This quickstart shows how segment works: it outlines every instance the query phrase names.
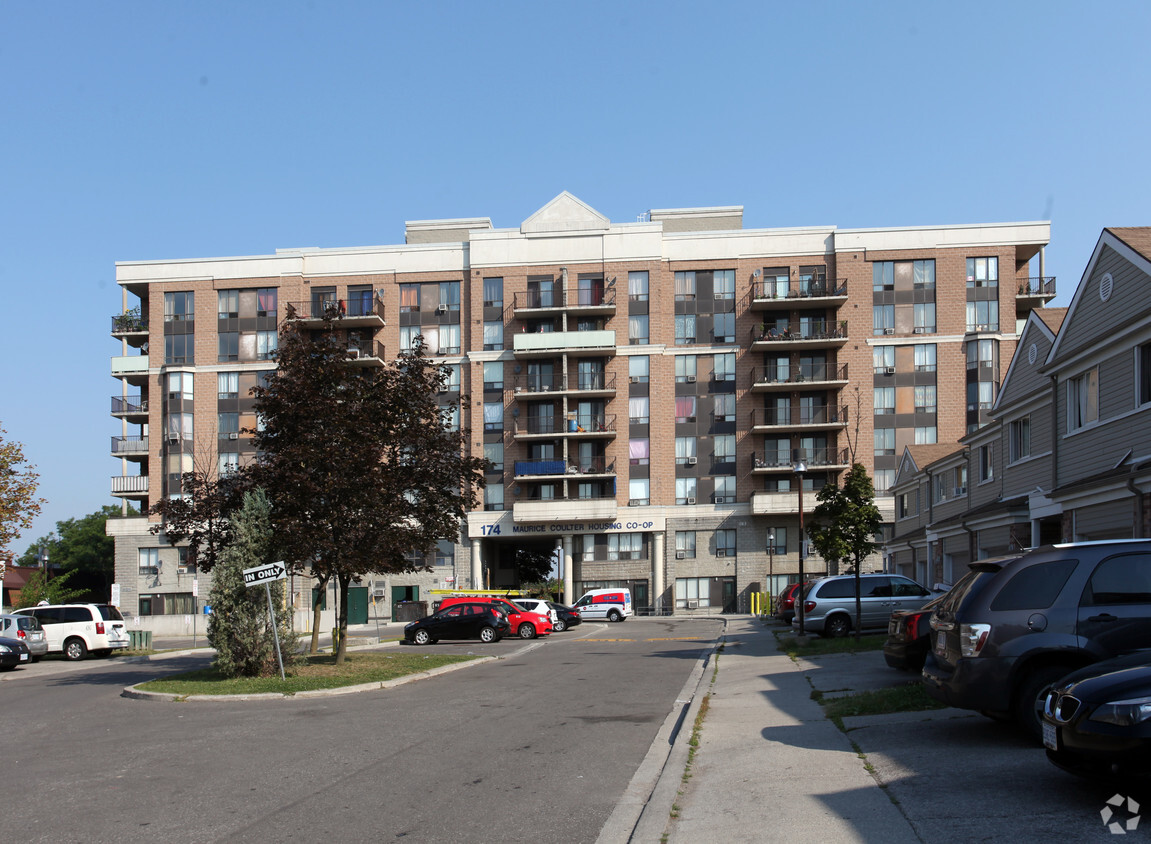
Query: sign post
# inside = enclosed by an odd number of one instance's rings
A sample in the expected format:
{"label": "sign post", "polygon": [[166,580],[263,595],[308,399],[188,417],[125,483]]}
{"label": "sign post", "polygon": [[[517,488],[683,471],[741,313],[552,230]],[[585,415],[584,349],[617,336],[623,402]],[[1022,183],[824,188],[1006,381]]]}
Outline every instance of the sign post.
{"label": "sign post", "polygon": [[283,666],[278,635],[278,627],[274,608],[270,593],[270,583],[277,580],[285,580],[287,572],[284,562],[280,561],[242,570],[244,581],[247,587],[255,586],[261,583],[265,585],[270,617],[272,623],[277,659],[282,681],[286,680]]}

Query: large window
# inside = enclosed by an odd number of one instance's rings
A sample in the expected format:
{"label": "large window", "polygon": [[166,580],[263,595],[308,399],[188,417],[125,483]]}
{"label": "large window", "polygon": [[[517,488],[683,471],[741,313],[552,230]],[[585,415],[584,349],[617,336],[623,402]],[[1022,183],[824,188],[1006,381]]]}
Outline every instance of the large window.
{"label": "large window", "polygon": [[608,560],[626,560],[642,558],[642,533],[623,533],[617,534],[613,533],[607,536],[608,544]]}
{"label": "large window", "polygon": [[194,364],[195,334],[175,334],[173,335],[165,335],[165,363],[170,365]]}
{"label": "large window", "polygon": [[915,411],[921,413],[937,413],[937,400],[936,402],[937,388],[933,385],[916,385],[914,388],[914,401]]}
{"label": "large window", "polygon": [[933,333],[936,329],[936,305],[933,303],[915,303],[913,307],[914,333]]}
{"label": "large window", "polygon": [[694,355],[675,355],[675,379],[676,383],[692,383],[697,381],[697,357]]}
{"label": "large window", "polygon": [[716,435],[713,439],[713,452],[715,463],[730,463],[735,461],[736,457],[736,438],[734,434],[724,434],[722,435]]}
{"label": "large window", "polygon": [[278,333],[274,330],[262,330],[256,332],[256,342],[257,358],[261,360],[273,359],[278,348]]}
{"label": "large window", "polygon": [[239,347],[240,337],[239,332],[218,332],[218,361],[222,362],[237,361],[239,358]]}
{"label": "large window", "polygon": [[710,578],[705,577],[697,578],[677,578],[675,582],[675,600],[676,608],[703,608],[711,606],[710,597]]}
{"label": "large window", "polygon": [[644,425],[649,424],[649,396],[634,396],[629,398],[629,421],[631,424]]}
{"label": "large window", "polygon": [[138,599],[139,616],[168,615],[190,615],[195,613],[195,600],[190,592],[183,593],[141,594]]}
{"label": "large window", "polygon": [[874,415],[886,415],[895,413],[895,387],[874,387]]}
{"label": "large window", "polygon": [[914,428],[914,444],[935,444],[937,441],[937,426],[918,426]]}
{"label": "large window", "polygon": [[873,335],[894,334],[894,304],[873,305]]}
{"label": "large window", "polygon": [[650,440],[647,438],[631,438],[629,441],[629,464],[634,466],[650,464]]}
{"label": "large window", "polygon": [[914,287],[918,289],[926,289],[935,287],[935,261],[932,259],[918,260],[913,262],[913,267]]}
{"label": "large window", "polygon": [[966,258],[966,283],[968,288],[979,287],[993,287],[998,286],[998,257],[993,257]]}
{"label": "large window", "polygon": [[717,393],[713,396],[715,421],[719,422],[723,421],[730,422],[735,420],[735,393]]}
{"label": "large window", "polygon": [[486,511],[502,511],[504,508],[504,488],[502,484],[492,484],[484,487],[484,507]]}
{"label": "large window", "polygon": [[691,301],[696,299],[696,276],[694,271],[676,271],[674,276],[675,290],[675,301]]}
{"label": "large window", "polygon": [[692,314],[677,314],[675,317],[675,344],[680,345],[696,343],[696,315]]}
{"label": "large window", "polygon": [[882,346],[878,345],[873,348],[873,369],[875,374],[894,374],[895,366],[895,346],[891,345]]}
{"label": "large window", "polygon": [[873,292],[894,291],[894,262],[873,262]]}
{"label": "large window", "polygon": [[735,313],[715,313],[713,319],[713,334],[715,343],[735,343]]}
{"label": "large window", "polygon": [[239,290],[233,289],[231,290],[218,290],[218,319],[234,319],[239,317]]}
{"label": "large window", "polygon": [[936,371],[936,344],[914,345],[915,372],[932,372]]}
{"label": "large window", "polygon": [[489,432],[491,431],[503,431],[503,405],[501,400],[496,402],[484,402],[483,407],[484,430]]}
{"label": "large window", "polygon": [[164,297],[164,318],[166,322],[173,321],[182,321],[194,319],[194,293],[189,292],[165,292]]}
{"label": "large window", "polygon": [[630,301],[648,301],[649,295],[649,273],[646,271],[630,271],[628,275],[628,297]]}
{"label": "large window", "polygon": [[719,504],[726,504],[735,503],[736,499],[736,477],[733,475],[717,475],[714,479],[714,503]]}
{"label": "large window", "polygon": [[675,550],[677,559],[692,559],[696,557],[696,531],[676,531],[675,536]]}
{"label": "large window", "polygon": [[891,456],[895,455],[895,428],[876,428],[874,431],[874,456]]}
{"label": "large window", "polygon": [[486,391],[501,391],[504,387],[503,379],[504,375],[504,365],[502,361],[490,361],[483,363],[483,389]]}
{"label": "large window", "polygon": [[696,421],[696,396],[677,396],[675,402],[675,419],[677,423],[684,423]]}
{"label": "large window", "polygon": [[224,400],[238,398],[239,392],[239,372],[220,372],[218,375],[218,399]]}
{"label": "large window", "polygon": [[977,301],[966,303],[966,331],[997,331],[999,327],[998,301]]}
{"label": "large window", "polygon": [[441,306],[446,306],[447,310],[452,311],[460,311],[460,282],[456,281],[439,282],[439,302]]}
{"label": "large window", "polygon": [[650,360],[648,355],[632,355],[628,357],[629,375],[629,381],[633,383],[648,383],[650,371]]}
{"label": "large window", "polygon": [[141,576],[155,576],[159,574],[159,569],[160,565],[158,548],[140,548],[138,551],[138,574]]}
{"label": "large window", "polygon": [[1098,402],[1099,396],[1098,369],[1094,368],[1067,382],[1067,431],[1071,432],[1098,421]]}
{"label": "large window", "polygon": [[[194,397],[194,375],[190,372],[172,372],[168,374],[168,396],[169,400],[192,400]],[[238,373],[229,373],[234,376]]]}
{"label": "large window", "polygon": [[400,312],[405,313],[416,312],[420,311],[420,284],[400,284]]}
{"label": "large window", "polygon": [[502,350],[504,346],[504,328],[502,320],[495,320],[483,322],[483,350]]}
{"label": "large window", "polygon": [[258,288],[257,293],[257,317],[276,317],[278,312],[278,293],[277,288]]}
{"label": "large window", "polygon": [[637,506],[647,506],[650,502],[650,479],[646,478],[631,478],[629,481],[629,504]]}
{"label": "large window", "polygon": [[484,443],[484,457],[489,463],[488,471],[495,472],[502,472],[504,469],[504,445],[502,441],[500,442]]}
{"label": "large window", "polygon": [[716,270],[713,275],[713,291],[715,299],[735,299],[735,270]]}
{"label": "large window", "polygon": [[713,379],[717,381],[735,381],[736,376],[735,371],[735,367],[736,355],[733,353],[715,354],[713,365]]}
{"label": "large window", "polygon": [[697,461],[697,438],[693,436],[686,437],[675,437],[676,465],[694,465]]}

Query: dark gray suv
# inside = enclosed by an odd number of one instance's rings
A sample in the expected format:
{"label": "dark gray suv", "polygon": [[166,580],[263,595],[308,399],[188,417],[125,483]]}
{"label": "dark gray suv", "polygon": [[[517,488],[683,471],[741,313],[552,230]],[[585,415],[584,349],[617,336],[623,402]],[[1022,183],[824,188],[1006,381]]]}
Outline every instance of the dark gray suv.
{"label": "dark gray suv", "polygon": [[1040,709],[1047,688],[1068,673],[1083,666],[1151,644],[1151,539],[1086,542],[1046,546],[1015,556],[979,561],[953,586],[932,614],[933,647],[922,673],[927,690],[935,698],[951,706],[975,710],[994,718],[1012,718],[1038,738],[1041,730]]}

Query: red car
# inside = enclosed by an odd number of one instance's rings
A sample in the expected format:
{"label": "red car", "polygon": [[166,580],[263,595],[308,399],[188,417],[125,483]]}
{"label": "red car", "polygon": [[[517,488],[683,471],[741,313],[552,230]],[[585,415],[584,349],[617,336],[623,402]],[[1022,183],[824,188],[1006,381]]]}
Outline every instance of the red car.
{"label": "red car", "polygon": [[774,617],[790,625],[795,615],[795,607],[794,605],[799,583],[789,584],[779,593],[776,599],[775,609],[773,613]]}
{"label": "red car", "polygon": [[524,639],[533,639],[539,636],[546,636],[552,632],[552,623],[547,616],[524,610],[506,599],[488,596],[462,596],[446,596],[439,604],[440,609],[459,602],[476,603],[490,603],[498,609],[507,617],[512,633]]}

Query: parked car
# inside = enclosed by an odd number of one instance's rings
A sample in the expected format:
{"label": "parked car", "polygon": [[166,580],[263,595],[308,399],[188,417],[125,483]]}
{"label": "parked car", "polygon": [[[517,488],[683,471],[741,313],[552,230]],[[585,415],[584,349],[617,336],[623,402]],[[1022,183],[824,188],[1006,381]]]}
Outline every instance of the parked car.
{"label": "parked car", "polygon": [[1127,655],[1103,661],[1071,673],[1059,681],[1046,695],[1042,716],[1042,732],[1047,757],[1052,763],[1069,772],[1089,779],[1109,779],[1129,785],[1133,779],[1141,779],[1144,788],[1151,787],[1151,650],[1142,650]]}
{"label": "parked car", "polygon": [[441,601],[440,608],[463,602],[474,603],[488,603],[499,609],[507,618],[513,632],[521,638],[530,639],[548,635],[552,630],[552,623],[548,616],[529,611],[517,606],[506,598],[487,596],[448,596]]}
{"label": "parked car", "polygon": [[573,608],[580,613],[582,619],[605,619],[611,622],[622,622],[633,614],[632,600],[630,590],[626,588],[615,588],[611,589],[594,589],[587,592],[577,601]]}
{"label": "parked car", "polygon": [[48,652],[48,643],[45,635],[37,619],[26,615],[0,615],[0,637],[20,639],[26,644],[31,655],[31,661],[35,662]]}
{"label": "parked car", "polygon": [[510,631],[511,627],[505,615],[489,602],[455,602],[447,606],[443,606],[436,612],[406,625],[404,630],[405,640],[409,643],[424,645],[434,643],[442,639],[479,639],[482,643],[496,642]]}
{"label": "parked car", "polygon": [[14,611],[13,615],[27,615],[37,619],[46,636],[49,653],[61,652],[68,660],[81,660],[91,653],[106,655],[116,648],[128,648],[129,640],[124,620],[118,608],[108,604],[66,604],[38,606]]}
{"label": "parked car", "polygon": [[[832,576],[816,579],[805,585],[802,598],[805,632],[819,632],[828,637],[845,636],[854,629],[856,620],[856,574]],[[860,617],[861,629],[886,629],[892,611],[917,608],[930,598],[931,593],[916,582],[901,575],[889,574],[859,574],[858,579],[860,594]],[[799,628],[798,610],[792,621],[793,628]]]}
{"label": "parked car", "polygon": [[579,612],[572,607],[555,602],[547,601],[548,605],[557,613],[557,619],[553,624],[558,626],[553,627],[557,631],[561,631],[571,627],[582,623],[582,618]]}
{"label": "parked car", "polygon": [[548,602],[541,599],[516,597],[512,602],[517,606],[527,611],[548,617],[554,632],[558,632],[564,628],[557,628],[558,617],[558,613],[552,609]]}
{"label": "parked car", "polygon": [[11,671],[19,665],[31,662],[31,655],[25,643],[19,639],[3,637],[0,641],[0,671]]}
{"label": "parked car", "polygon": [[793,583],[785,586],[780,592],[776,599],[774,613],[774,617],[787,624],[791,624],[795,614],[795,598],[800,587],[799,583]]}
{"label": "parked car", "polygon": [[931,638],[930,617],[935,608],[944,597],[940,594],[916,610],[898,610],[892,613],[888,623],[888,637],[884,645],[884,657],[888,666],[901,670],[920,672],[924,666],[927,655],[931,647]]}
{"label": "parked car", "polygon": [[1048,687],[1076,669],[1147,646],[1151,639],[1151,540],[1109,540],[1044,546],[1022,554],[974,563],[937,606],[932,614],[933,648],[922,672],[927,692],[943,703],[1000,718],[1012,718],[1038,739],[1041,734],[1041,711]]}

